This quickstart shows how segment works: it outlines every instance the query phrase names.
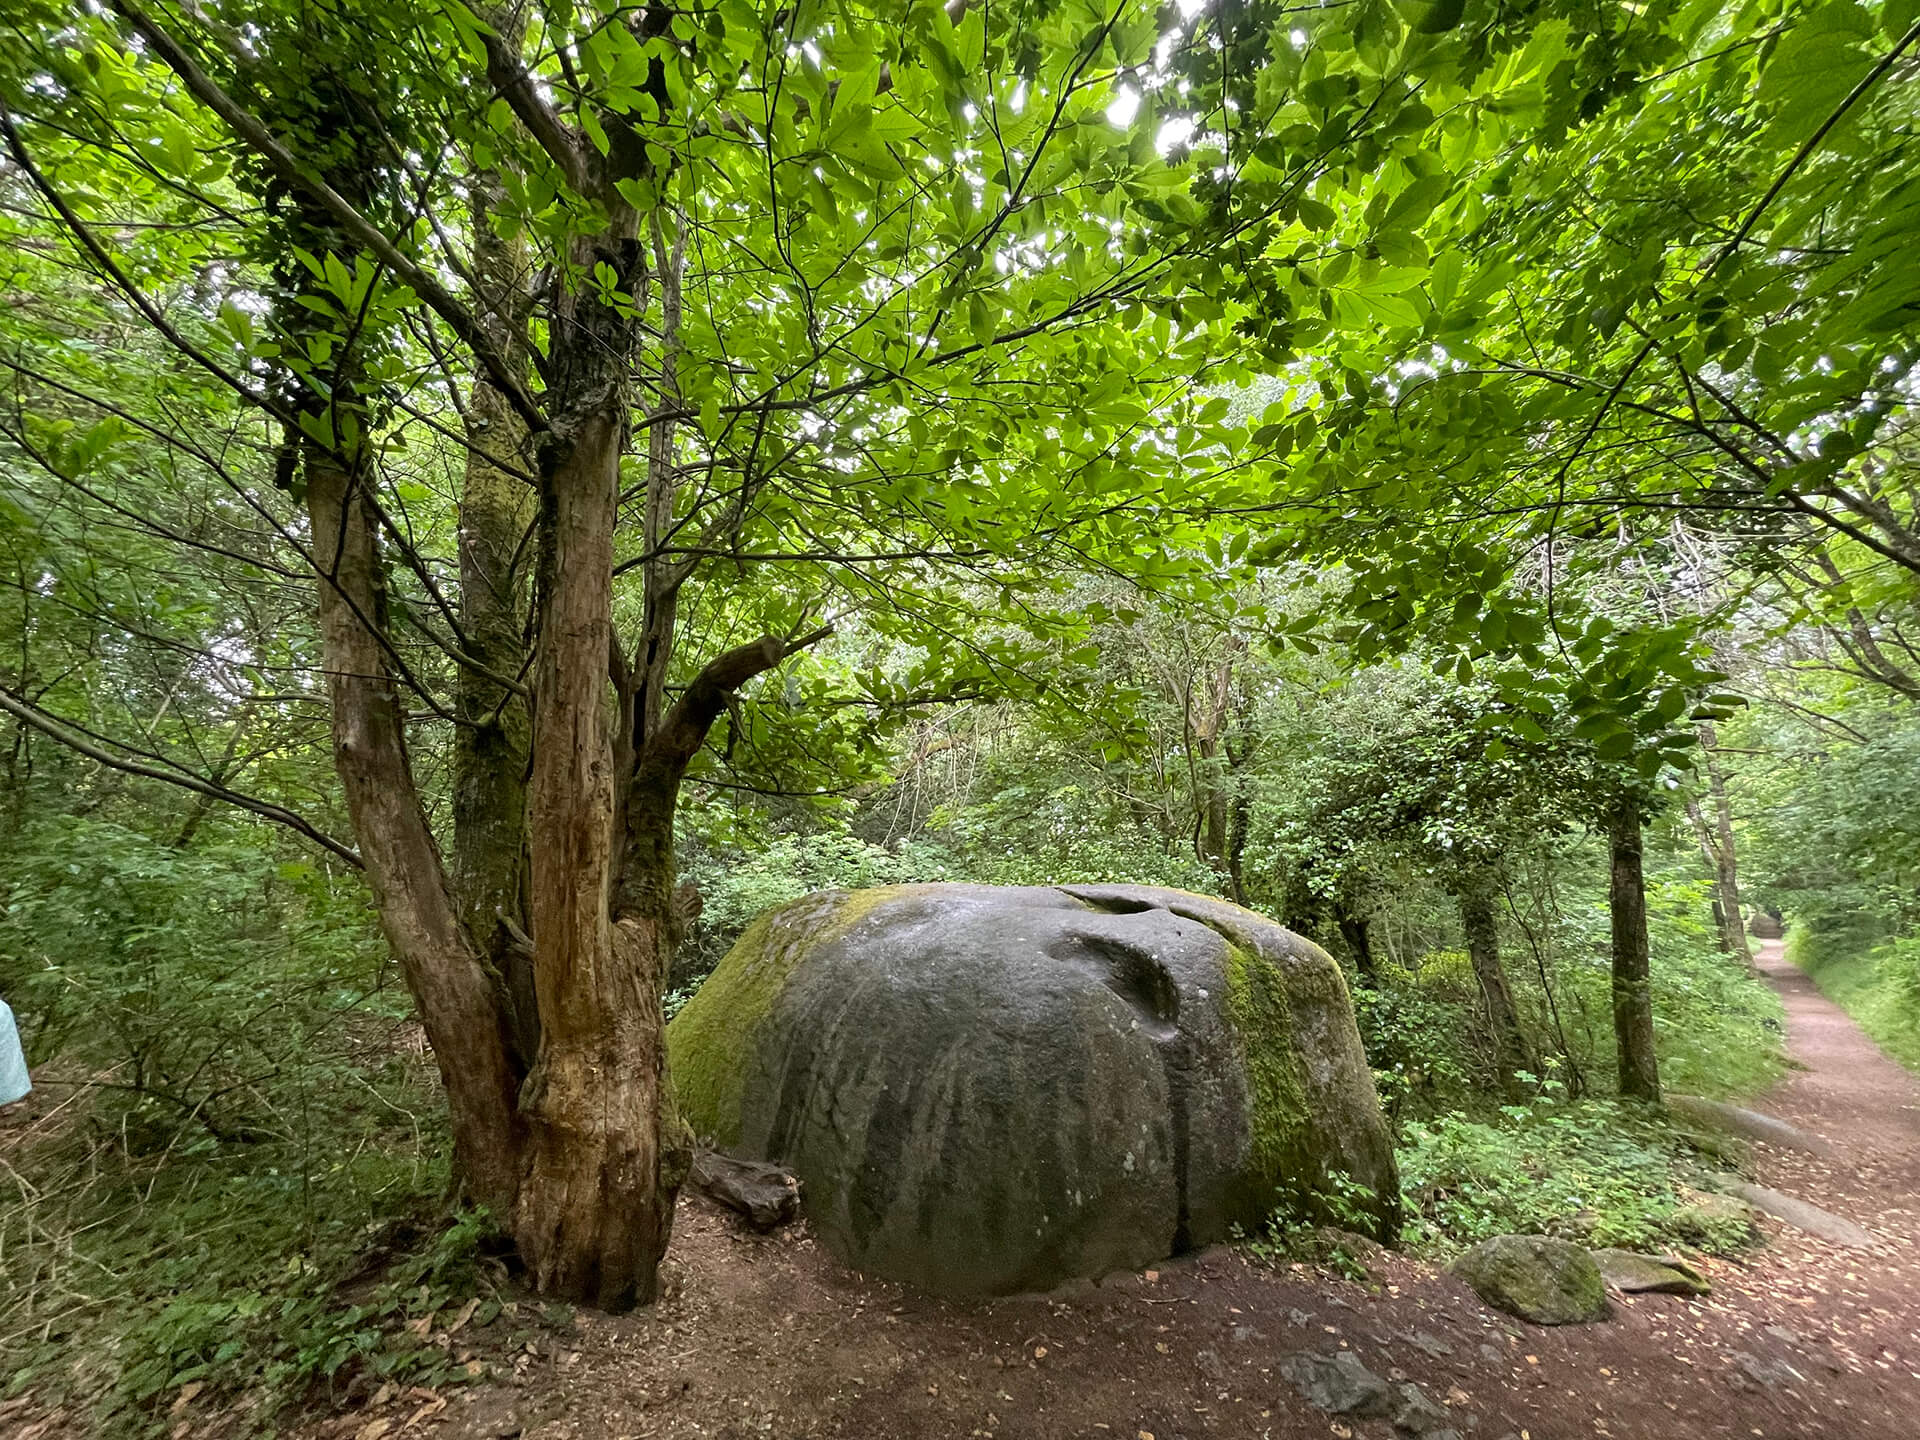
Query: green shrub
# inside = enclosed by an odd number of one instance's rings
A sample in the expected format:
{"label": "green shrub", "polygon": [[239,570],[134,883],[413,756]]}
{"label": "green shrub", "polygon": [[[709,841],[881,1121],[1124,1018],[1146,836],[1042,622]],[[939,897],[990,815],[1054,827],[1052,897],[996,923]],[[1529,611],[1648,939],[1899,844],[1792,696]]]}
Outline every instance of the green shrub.
{"label": "green shrub", "polygon": [[85,1416],[94,1434],[133,1434],[172,1428],[166,1409],[183,1385],[203,1387],[197,1405],[245,1403],[261,1428],[313,1389],[453,1379],[458,1359],[406,1326],[458,1297],[487,1298],[499,1267],[482,1263],[483,1219],[446,1214],[448,1142],[436,1077],[368,913],[362,883],[262,845],[258,827],[210,822],[185,846],[100,817],[56,816],[29,824],[0,859],[0,984],[20,1013],[35,1065],[36,1097],[20,1115],[0,1187],[0,1394],[27,1390]]}
{"label": "green shrub", "polygon": [[1544,1102],[1505,1108],[1486,1122],[1455,1114],[1406,1126],[1398,1159],[1407,1213],[1406,1242],[1417,1249],[1445,1252],[1503,1233],[1547,1233],[1599,1246],[1644,1247],[1698,1238],[1674,1217],[1684,1206],[1683,1186],[1703,1179],[1685,1146],[1652,1114],[1614,1101]]}
{"label": "green shrub", "polygon": [[907,845],[893,851],[842,832],[779,835],[754,852],[738,853],[694,845],[682,869],[684,876],[700,889],[703,907],[698,921],[691,927],[676,967],[676,991],[669,996],[669,1018],[705,975],[711,972],[752,921],[762,912],[821,889],[854,889],[948,878],[942,856],[926,845]]}
{"label": "green shrub", "polygon": [[1477,1025],[1469,998],[1417,983],[1397,967],[1385,967],[1378,987],[1354,986],[1351,991],[1357,1023],[1380,1097],[1390,1118],[1429,1113],[1445,1105],[1459,1103],[1475,1089],[1482,1077],[1481,1056],[1465,1042]]}

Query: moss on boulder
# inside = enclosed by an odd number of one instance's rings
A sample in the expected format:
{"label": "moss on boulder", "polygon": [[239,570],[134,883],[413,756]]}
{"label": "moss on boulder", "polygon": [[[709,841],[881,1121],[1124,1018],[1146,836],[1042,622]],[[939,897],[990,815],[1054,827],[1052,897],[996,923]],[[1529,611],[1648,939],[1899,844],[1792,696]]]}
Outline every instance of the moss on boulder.
{"label": "moss on boulder", "polygon": [[1489,1306],[1537,1324],[1554,1325],[1599,1321],[1611,1314],[1603,1276],[1593,1256],[1586,1249],[1566,1241],[1538,1235],[1495,1236],[1461,1255],[1451,1267]]}
{"label": "moss on boulder", "polygon": [[1340,973],[1323,951],[1258,915],[1214,898],[1145,887],[1005,887],[934,885],[816,894],[761,916],[668,1028],[669,1055],[679,1107],[696,1131],[735,1153],[792,1168],[816,1232],[851,1266],[950,1294],[1006,1293],[1141,1265],[1256,1225],[1279,1206],[1389,1236],[1397,1227],[1399,1199],[1391,1147]]}

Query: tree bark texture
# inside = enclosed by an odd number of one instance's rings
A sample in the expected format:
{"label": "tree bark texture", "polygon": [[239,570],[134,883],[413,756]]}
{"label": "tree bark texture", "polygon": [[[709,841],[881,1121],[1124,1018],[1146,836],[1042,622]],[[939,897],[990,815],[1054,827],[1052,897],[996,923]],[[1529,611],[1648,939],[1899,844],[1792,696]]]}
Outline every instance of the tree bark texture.
{"label": "tree bark texture", "polygon": [[521,1077],[493,982],[460,925],[441,860],[409,768],[403,711],[381,636],[386,612],[376,517],[363,477],[338,463],[318,445],[309,445],[305,470],[325,669],[330,694],[334,758],[384,933],[406,977],[444,1083],[451,1114],[457,1173],[472,1196],[503,1217],[513,1212],[524,1132],[515,1105]]}
{"label": "tree bark texture", "polygon": [[1484,1002],[1502,1086],[1511,1092],[1517,1089],[1516,1072],[1538,1073],[1538,1061],[1522,1029],[1500,952],[1496,914],[1492,903],[1493,885],[1487,877],[1476,877],[1462,886],[1458,897],[1462,926],[1474,975]]}
{"label": "tree bark texture", "polygon": [[1192,676],[1187,677],[1187,735],[1194,788],[1196,854],[1227,882],[1230,889],[1237,891],[1237,859],[1231,844],[1233,769],[1232,745],[1225,734],[1232,714],[1234,661],[1245,645],[1230,637],[1226,644],[1226,653],[1212,665],[1196,708]]}
{"label": "tree bark texture", "polygon": [[[612,901],[615,876],[613,702],[610,692],[613,545],[620,465],[627,431],[627,327],[608,308],[582,295],[557,327],[554,349],[559,406],[540,458],[540,633],[534,663],[534,746],[528,794],[531,925],[541,1036],[522,1106],[530,1127],[529,1163],[516,1218],[516,1238],[538,1288],[618,1311],[653,1299],[674,1197],[662,1184],[659,1138],[662,1082],[658,931],[616,939]],[[639,247],[631,241],[588,259],[613,264],[625,290],[639,282]]]}
{"label": "tree bark texture", "polygon": [[[535,495],[528,427],[499,388],[482,372],[474,382],[467,413],[468,446],[459,515],[460,621],[465,652],[475,663],[458,666],[453,773],[454,887],[466,931],[502,986],[521,1068],[534,1062],[539,1030],[530,954],[515,934],[526,926],[526,787],[532,720],[525,699],[514,687],[526,670],[527,593],[533,553],[529,540]],[[524,242],[497,236],[490,221],[499,185],[485,174],[473,181],[474,278],[483,324],[499,352],[524,368],[528,291]]]}
{"label": "tree bark texture", "polygon": [[1371,924],[1367,916],[1341,904],[1336,907],[1336,922],[1341,936],[1353,960],[1359,980],[1370,989],[1378,987],[1377,968],[1371,941]]}
{"label": "tree bark texture", "polygon": [[1639,807],[1630,796],[1621,796],[1611,805],[1608,817],[1611,864],[1609,898],[1612,940],[1612,1003],[1617,1055],[1618,1090],[1622,1096],[1655,1102],[1661,1099],[1651,1001],[1649,944],[1645,903],[1642,818]]}

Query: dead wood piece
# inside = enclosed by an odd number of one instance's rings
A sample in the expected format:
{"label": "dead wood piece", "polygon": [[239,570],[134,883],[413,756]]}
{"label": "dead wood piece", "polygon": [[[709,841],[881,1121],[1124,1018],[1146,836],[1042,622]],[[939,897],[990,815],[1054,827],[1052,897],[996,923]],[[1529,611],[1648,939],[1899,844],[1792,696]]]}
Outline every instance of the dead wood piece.
{"label": "dead wood piece", "polygon": [[691,1175],[694,1184],[712,1198],[743,1215],[756,1229],[769,1230],[793,1220],[797,1212],[799,1184],[797,1179],[773,1164],[739,1159],[702,1148],[694,1158]]}

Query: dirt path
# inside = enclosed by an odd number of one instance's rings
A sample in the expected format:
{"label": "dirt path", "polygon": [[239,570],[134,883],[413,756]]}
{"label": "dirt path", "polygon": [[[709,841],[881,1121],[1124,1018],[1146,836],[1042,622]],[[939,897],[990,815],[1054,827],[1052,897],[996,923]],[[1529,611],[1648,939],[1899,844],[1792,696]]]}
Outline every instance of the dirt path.
{"label": "dirt path", "polygon": [[[1755,1146],[1760,1181],[1853,1217],[1885,1241],[1876,1252],[1838,1250],[1766,1221],[1767,1244],[1736,1261],[1706,1261],[1716,1292],[1707,1302],[1649,1295],[1618,1303],[1609,1323],[1550,1331],[1498,1317],[1450,1277],[1396,1256],[1378,1265],[1376,1293],[1296,1267],[1273,1271],[1226,1250],[1059,1295],[966,1306],[937,1303],[844,1272],[798,1232],[770,1239],[745,1236],[702,1201],[684,1201],[671,1266],[678,1293],[643,1315],[532,1329],[515,1340],[510,1382],[476,1385],[440,1409],[415,1395],[312,1424],[307,1436],[580,1437],[824,1437],[858,1440],[1146,1440],[1287,1440],[1396,1434],[1387,1420],[1341,1421],[1306,1407],[1278,1372],[1288,1354],[1350,1349],[1383,1378],[1417,1383],[1447,1413],[1427,1439],[1534,1440],[1777,1437],[1781,1440],[1916,1440],[1920,1420],[1920,1088],[1780,958],[1771,946],[1763,963],[1788,1004],[1790,1052],[1803,1066],[1759,1107],[1825,1136],[1835,1152],[1823,1160]],[[500,1363],[497,1340],[480,1352]]]}
{"label": "dirt path", "polygon": [[1767,1152],[1760,1169],[1774,1171],[1779,1188],[1806,1196],[1894,1241],[1913,1242],[1920,1233],[1920,1081],[1878,1049],[1839,1007],[1821,995],[1810,978],[1784,958],[1782,941],[1765,941],[1757,958],[1762,974],[1781,996],[1787,1015],[1789,1057],[1801,1067],[1756,1106],[1828,1140],[1835,1152],[1826,1165],[1811,1165],[1791,1151]]}

